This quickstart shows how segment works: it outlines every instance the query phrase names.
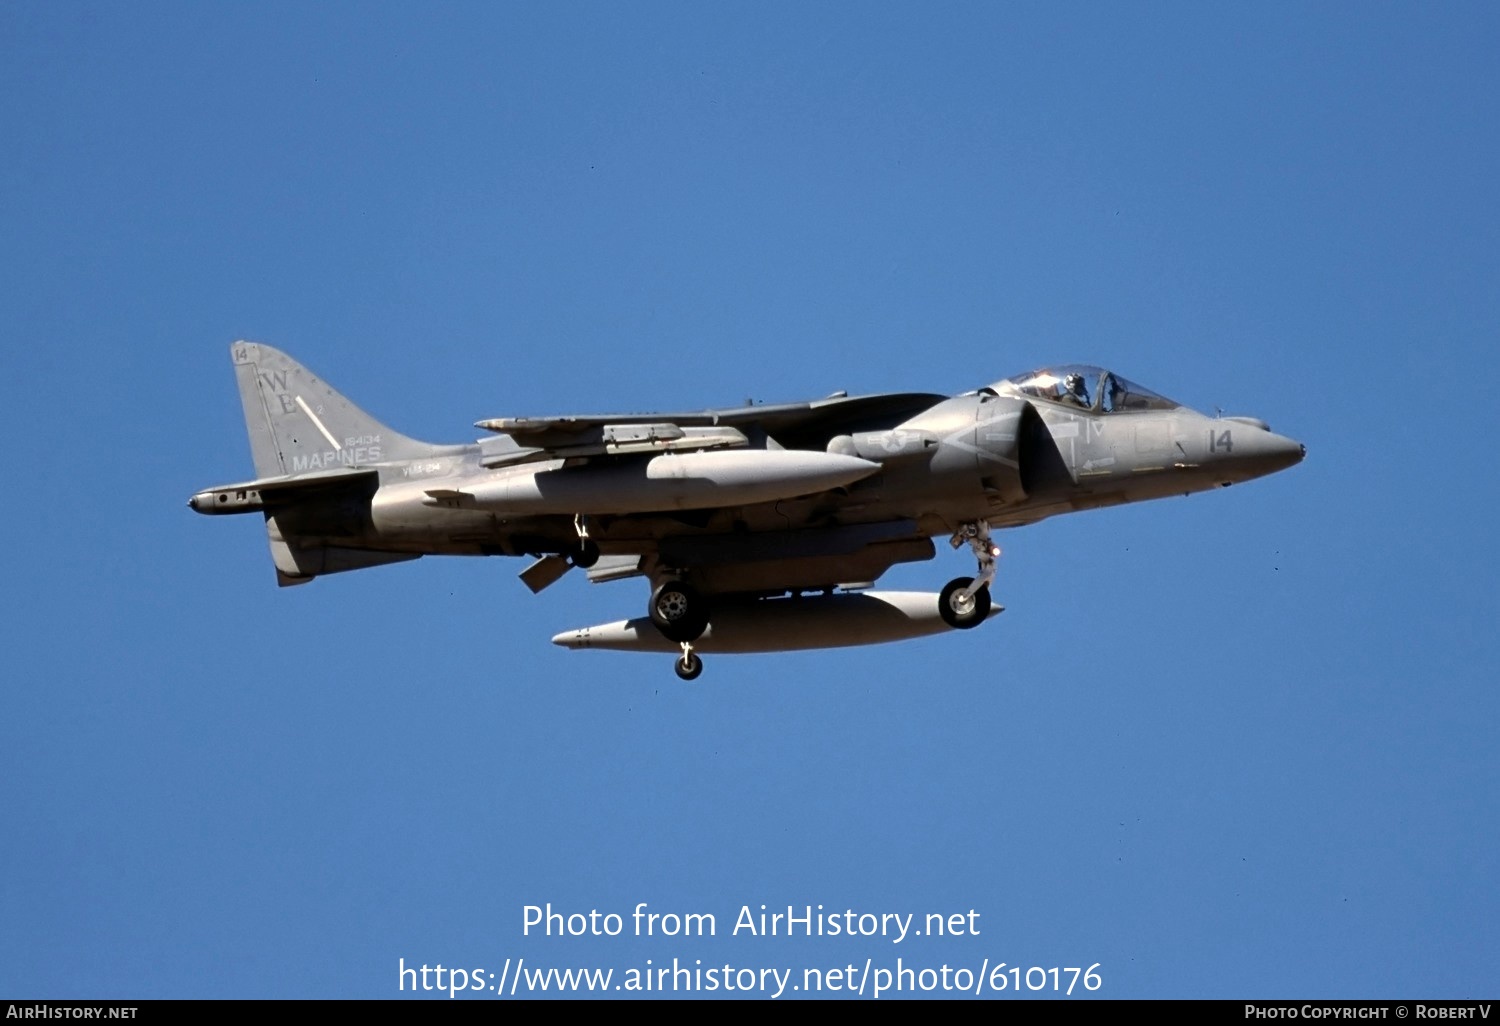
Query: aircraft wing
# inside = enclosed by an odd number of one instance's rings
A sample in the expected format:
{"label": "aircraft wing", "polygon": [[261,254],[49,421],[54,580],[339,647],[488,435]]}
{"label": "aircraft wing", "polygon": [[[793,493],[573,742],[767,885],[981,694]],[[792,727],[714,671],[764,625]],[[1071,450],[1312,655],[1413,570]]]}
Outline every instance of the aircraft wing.
{"label": "aircraft wing", "polygon": [[477,427],[505,436],[505,444],[493,439],[483,456],[484,465],[493,467],[553,459],[583,458],[639,452],[684,451],[709,448],[738,448],[761,444],[768,438],[781,448],[824,448],[828,439],[840,434],[857,432],[903,420],[943,400],[945,396],[922,393],[893,393],[851,397],[840,394],[814,401],[772,405],[756,405],[680,413],[580,415],[549,417],[494,418],[476,422]]}

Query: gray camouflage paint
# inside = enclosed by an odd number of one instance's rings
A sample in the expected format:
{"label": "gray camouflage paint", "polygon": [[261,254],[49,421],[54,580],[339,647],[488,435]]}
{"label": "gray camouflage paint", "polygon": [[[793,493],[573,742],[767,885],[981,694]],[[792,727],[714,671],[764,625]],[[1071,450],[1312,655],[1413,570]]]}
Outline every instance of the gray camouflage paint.
{"label": "gray camouflage paint", "polygon": [[[257,478],[200,491],[189,502],[199,513],[262,513],[280,585],[303,584],[317,576],[433,555],[532,555],[541,559],[521,575],[537,591],[564,573],[583,529],[602,557],[589,573],[596,581],[643,575],[656,584],[677,578],[745,620],[745,602],[761,597],[869,586],[894,564],[933,558],[933,541],[981,521],[996,529],[1034,522],[1056,514],[1203,491],[1268,474],[1300,462],[1306,450],[1252,418],[1210,418],[1094,368],[1069,368],[1093,377],[1099,395],[1087,409],[1057,385],[1061,373],[1037,372],[954,397],[915,393],[848,397],[840,394],[815,402],[650,415],[498,419],[477,423],[494,434],[472,444],[434,445],[406,437],[379,423],[279,349],[241,341],[231,347]],[[843,645],[853,635],[886,641],[854,620],[855,603],[828,603],[826,642]],[[1106,387],[1112,398],[1154,404],[1158,408],[1107,408]],[[776,638],[768,636],[740,650],[774,650]]]}

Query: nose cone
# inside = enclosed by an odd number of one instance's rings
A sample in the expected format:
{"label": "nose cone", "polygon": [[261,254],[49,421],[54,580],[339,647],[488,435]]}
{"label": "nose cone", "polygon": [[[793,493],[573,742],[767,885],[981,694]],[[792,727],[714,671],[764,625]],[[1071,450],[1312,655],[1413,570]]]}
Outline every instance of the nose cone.
{"label": "nose cone", "polygon": [[1292,439],[1267,430],[1249,430],[1234,432],[1232,459],[1237,471],[1236,477],[1243,480],[1267,475],[1298,464],[1305,458],[1306,446]]}

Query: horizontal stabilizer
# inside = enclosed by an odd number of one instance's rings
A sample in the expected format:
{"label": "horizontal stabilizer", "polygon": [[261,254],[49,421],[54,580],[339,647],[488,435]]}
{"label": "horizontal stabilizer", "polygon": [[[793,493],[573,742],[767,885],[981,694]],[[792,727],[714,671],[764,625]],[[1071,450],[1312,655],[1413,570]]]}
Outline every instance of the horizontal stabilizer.
{"label": "horizontal stabilizer", "polygon": [[207,514],[226,514],[254,512],[301,499],[334,492],[369,489],[375,484],[379,473],[372,468],[341,468],[299,475],[279,475],[240,483],[216,486],[199,492],[190,498],[188,505],[197,512]]}

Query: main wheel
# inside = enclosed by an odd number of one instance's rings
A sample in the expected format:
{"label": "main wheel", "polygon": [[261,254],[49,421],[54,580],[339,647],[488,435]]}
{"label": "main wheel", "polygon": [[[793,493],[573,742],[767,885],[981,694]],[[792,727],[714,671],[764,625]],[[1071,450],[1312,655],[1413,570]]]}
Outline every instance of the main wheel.
{"label": "main wheel", "polygon": [[694,653],[687,653],[674,662],[674,670],[677,676],[684,681],[690,681],[695,679],[702,673],[703,665],[702,659]]}
{"label": "main wheel", "polygon": [[653,591],[649,607],[650,617],[665,637],[674,642],[694,641],[701,635],[708,625],[707,604],[691,586],[680,580],[667,580]]}
{"label": "main wheel", "polygon": [[942,619],[950,626],[957,629],[968,629],[978,625],[986,619],[991,607],[991,599],[987,585],[969,598],[962,593],[973,583],[973,578],[964,577],[952,580],[942,589],[939,599],[939,612]]}

